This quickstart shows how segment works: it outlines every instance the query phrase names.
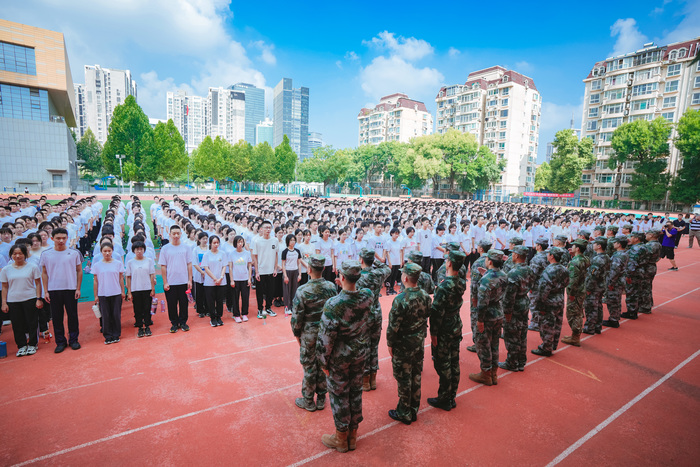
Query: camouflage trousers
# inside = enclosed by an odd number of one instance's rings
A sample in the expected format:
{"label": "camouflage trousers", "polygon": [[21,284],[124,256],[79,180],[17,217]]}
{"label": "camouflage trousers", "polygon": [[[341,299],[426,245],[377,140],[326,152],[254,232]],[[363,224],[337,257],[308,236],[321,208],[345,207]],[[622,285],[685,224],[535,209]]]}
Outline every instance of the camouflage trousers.
{"label": "camouflage trousers", "polygon": [[595,290],[586,293],[586,296],[584,300],[584,305],[586,320],[584,328],[593,331],[602,327],[603,313],[603,306],[602,301],[604,290]]}
{"label": "camouflage trousers", "polygon": [[626,288],[626,304],[627,312],[633,315],[638,315],[643,294],[644,283],[642,277],[632,277]]}
{"label": "camouflage trousers", "polygon": [[540,325],[541,317],[540,313],[536,306],[537,299],[537,295],[531,292],[529,295],[530,297],[531,324],[538,326]]}
{"label": "camouflage trousers", "polygon": [[353,356],[354,360],[341,366],[329,368],[329,375],[327,379],[328,395],[336,429],[341,432],[358,428],[359,424],[363,419],[362,410],[362,383],[366,362],[366,350]]}
{"label": "camouflage trousers", "polygon": [[504,341],[508,354],[505,362],[511,367],[523,366],[527,360],[527,332],[528,322],[527,313],[521,318],[512,317],[510,322],[503,321],[504,337]]}
{"label": "camouflage trousers", "polygon": [[654,266],[653,270],[653,274],[649,274],[644,277],[644,285],[642,288],[642,295],[639,302],[639,312],[644,313],[651,313],[653,306],[653,282],[655,278],[656,274],[656,269]]}
{"label": "camouflage trousers", "polygon": [[310,327],[306,327],[301,336],[300,355],[300,362],[302,366],[304,374],[302,384],[302,396],[308,401],[313,401],[314,394],[325,395],[327,391],[326,377],[322,370],[316,354],[316,345],[318,330],[318,326]]}
{"label": "camouflage trousers", "polygon": [[443,400],[451,400],[455,398],[460,378],[459,353],[459,346],[462,339],[460,326],[459,334],[455,335],[438,335],[438,345],[433,348],[433,359],[434,367],[439,377],[438,399]]}
{"label": "camouflage trousers", "polygon": [[476,344],[477,324],[478,319],[477,308],[477,296],[473,291],[470,296],[470,325],[472,332],[472,338],[473,344]]}
{"label": "camouflage trousers", "polygon": [[607,289],[606,294],[606,303],[610,320],[615,321],[619,321],[621,313],[623,287],[620,285],[612,288],[614,290]]}
{"label": "camouflage trousers", "polygon": [[541,349],[545,351],[552,351],[556,350],[559,342],[563,320],[564,307],[562,302],[562,306],[542,306],[539,312],[540,316],[539,320],[540,326],[540,336],[542,340]]}
{"label": "camouflage trousers", "polygon": [[393,375],[397,382],[399,400],[397,406],[396,411],[399,418],[409,421],[416,415],[420,405],[421,393],[421,378],[423,366],[424,352],[424,347],[420,344],[420,348],[408,350],[394,348],[392,357]]}
{"label": "camouflage trousers", "polygon": [[494,368],[498,368],[499,354],[499,342],[503,321],[501,318],[500,320],[488,321],[484,322],[484,331],[476,333],[476,348],[480,363],[480,367],[482,371],[488,371]]}
{"label": "camouflage trousers", "polygon": [[584,294],[578,295],[571,295],[567,293],[566,315],[567,321],[571,329],[573,334],[580,334],[583,328],[584,308]]}
{"label": "camouflage trousers", "polygon": [[379,368],[378,357],[378,350],[382,329],[382,318],[381,307],[376,313],[374,309],[370,314],[370,319],[368,320],[369,334],[369,345],[367,362],[367,366],[365,370],[365,375],[368,375],[373,372],[377,372]]}

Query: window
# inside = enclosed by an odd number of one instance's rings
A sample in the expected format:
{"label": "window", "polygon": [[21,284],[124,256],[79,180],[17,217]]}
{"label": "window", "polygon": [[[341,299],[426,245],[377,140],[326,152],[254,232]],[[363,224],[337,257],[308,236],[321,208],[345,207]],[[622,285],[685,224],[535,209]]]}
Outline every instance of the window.
{"label": "window", "polygon": [[582,174],[581,181],[582,179],[582,183],[591,183],[591,174]]}
{"label": "window", "polygon": [[599,114],[599,108],[597,107],[593,108],[589,108],[588,117],[591,118],[597,118]]}
{"label": "window", "polygon": [[621,102],[617,104],[607,105],[603,107],[603,113],[608,114],[622,113],[624,108],[624,106]]}
{"label": "window", "polygon": [[678,58],[680,59],[685,58],[686,54],[686,49],[684,48],[680,49],[679,48],[678,54]]}
{"label": "window", "polygon": [[603,169],[607,167],[608,161],[607,159],[600,159],[596,161],[596,169]]}
{"label": "window", "polygon": [[650,94],[658,89],[658,83],[649,83],[647,84],[643,84],[634,86],[632,92],[632,96],[638,96]]}
{"label": "window", "polygon": [[660,67],[654,67],[654,68],[643,70],[636,71],[634,74],[634,80],[639,81],[643,80],[650,79],[660,74]]}
{"label": "window", "polygon": [[[699,88],[700,86],[700,76],[696,76],[694,82],[694,88]],[[700,62],[699,63],[700,65]]]}
{"label": "window", "polygon": [[52,183],[54,188],[62,188],[63,186],[63,178],[62,174],[52,174]]}
{"label": "window", "polygon": [[591,90],[600,90],[602,86],[602,80],[598,79],[591,82]]}
{"label": "window", "polygon": [[692,105],[700,105],[700,93],[695,93],[692,95],[691,104]]}
{"label": "window", "polygon": [[612,197],[613,188],[611,187],[601,187],[599,188],[598,189],[598,195],[602,197]]}
{"label": "window", "polygon": [[508,104],[508,99],[502,99],[501,102],[501,106],[507,106]]}
{"label": "window", "polygon": [[600,139],[600,141],[605,142],[609,142],[613,139],[612,138],[613,133],[611,132],[607,133],[605,133],[601,134]]}
{"label": "window", "polygon": [[590,195],[590,187],[581,187],[580,190],[580,196],[585,197],[589,197]]}
{"label": "window", "polygon": [[591,104],[598,104],[600,101],[600,94],[598,93],[596,94],[591,94],[589,102]]}
{"label": "window", "polygon": [[646,100],[641,100],[633,101],[631,105],[633,111],[634,110],[644,110],[649,108],[654,105],[654,100],[652,99],[648,99]]}
{"label": "window", "polygon": [[666,83],[665,88],[665,92],[675,92],[678,90],[678,86],[679,80],[673,80],[675,81],[670,81]]}
{"label": "window", "polygon": [[17,45],[4,42],[0,42],[0,70],[36,76],[36,69],[35,52],[34,48]]}
{"label": "window", "polygon": [[675,107],[676,105],[676,96],[671,96],[673,97],[667,97],[663,99],[663,104],[662,108],[666,108]]}
{"label": "window", "polygon": [[498,95],[498,89],[488,90],[488,95],[491,96]]}
{"label": "window", "polygon": [[29,120],[44,121],[49,121],[49,113],[48,92],[44,90],[33,89],[26,87],[17,86],[4,84],[0,84],[0,117]]}
{"label": "window", "polygon": [[586,129],[588,131],[596,131],[598,128],[597,124],[598,122],[594,120],[595,121],[591,121],[587,122],[587,126]]}
{"label": "window", "polygon": [[612,183],[613,181],[613,174],[598,174],[596,177],[598,182],[601,183]]}
{"label": "window", "polygon": [[498,149],[500,150],[504,150],[505,148],[505,144],[507,143],[503,142],[502,143],[498,143]]}
{"label": "window", "polygon": [[508,117],[508,110],[501,110],[500,115],[500,117]]}
{"label": "window", "polygon": [[499,127],[502,128],[506,128],[507,126],[507,121],[500,121],[499,123]]}
{"label": "window", "polygon": [[604,119],[603,118],[601,127],[604,129],[616,128],[622,124],[622,120],[621,116],[616,118],[610,118]]}
{"label": "window", "polygon": [[667,69],[667,77],[677,76],[680,75],[681,68],[681,64],[672,64],[674,65],[670,65]]}
{"label": "window", "polygon": [[629,198],[630,196],[630,188],[628,187],[624,187],[626,188],[621,188],[620,193],[620,197],[625,198]]}
{"label": "window", "polygon": [[626,89],[622,88],[620,89],[612,90],[604,92],[604,98],[607,99],[621,99],[625,97],[626,93]]}
{"label": "window", "polygon": [[501,131],[500,133],[499,131],[499,139],[505,139],[506,137],[506,133],[505,131]]}
{"label": "window", "polygon": [[496,106],[498,101],[496,100],[491,100],[487,102],[487,105],[490,106]]}
{"label": "window", "polygon": [[[511,88],[503,88],[501,91],[501,95],[506,96],[510,95],[509,94],[509,89]],[[506,78],[508,77],[503,77]]]}

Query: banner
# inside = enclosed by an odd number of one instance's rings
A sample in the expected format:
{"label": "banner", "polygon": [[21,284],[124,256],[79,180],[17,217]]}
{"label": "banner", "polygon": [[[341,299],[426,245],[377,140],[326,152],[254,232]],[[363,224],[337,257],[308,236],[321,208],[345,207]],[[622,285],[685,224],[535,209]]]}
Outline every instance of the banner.
{"label": "banner", "polygon": [[574,198],[576,194],[572,193],[563,194],[551,193],[526,192],[523,195],[526,197],[538,197],[561,198]]}

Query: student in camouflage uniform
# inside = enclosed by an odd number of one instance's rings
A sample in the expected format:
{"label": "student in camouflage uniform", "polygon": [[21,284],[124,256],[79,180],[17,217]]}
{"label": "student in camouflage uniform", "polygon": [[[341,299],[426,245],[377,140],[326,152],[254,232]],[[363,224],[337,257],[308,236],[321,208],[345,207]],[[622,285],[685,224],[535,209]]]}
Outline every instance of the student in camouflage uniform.
{"label": "student in camouflage uniform", "polygon": [[613,239],[618,234],[619,229],[616,225],[611,225],[607,227],[605,235],[608,242],[605,253],[606,253],[608,257],[612,259],[612,257],[616,250],[615,249]]}
{"label": "student in camouflage uniform", "polygon": [[389,410],[388,414],[393,419],[408,425],[416,420],[421,398],[421,375],[423,367],[425,337],[427,333],[427,321],[430,315],[432,301],[429,295],[416,285],[422,271],[421,267],[413,263],[407,263],[401,270],[402,274],[401,281],[407,288],[395,297],[390,312],[386,335],[387,345],[392,358],[393,374],[397,382],[399,401],[395,410]]}
{"label": "student in camouflage uniform", "polygon": [[[327,299],[337,295],[336,286],[322,278],[325,261],[323,255],[312,255],[309,259],[309,281],[297,289],[293,302],[291,322],[292,331],[300,345],[300,362],[304,371],[304,375],[302,383],[302,397],[295,399],[296,405],[311,412],[324,409],[327,390],[326,385],[326,378],[321,370],[319,362],[316,356],[316,346],[322,309]],[[318,395],[314,404],[314,394]]]}
{"label": "student in camouflage uniform", "polygon": [[360,277],[361,267],[357,261],[344,261],[338,271],[339,275],[338,281],[343,289],[338,295],[327,300],[323,308],[319,329],[316,352],[322,369],[327,377],[327,383],[336,431],[334,435],[323,435],[322,441],[325,446],[343,452],[355,449],[359,423],[363,420],[362,411],[362,380],[367,364],[369,345],[369,332],[368,328],[373,300],[373,292],[367,288],[359,289],[355,286]]}
{"label": "student in camouflage uniform", "polygon": [[592,241],[596,238],[591,239],[591,235],[589,231],[585,230],[583,230],[579,232],[579,238],[581,238],[587,242],[587,246],[586,250],[583,254],[590,260],[594,254]]}
{"label": "student in camouflage uniform", "polygon": [[[521,237],[516,236],[509,239],[509,248],[511,252],[514,252],[516,246],[523,245],[524,241]],[[503,266],[502,270],[506,275],[514,267],[513,256],[511,254],[506,260]],[[527,266],[527,258],[525,258],[525,263]]]}
{"label": "student in camouflage uniform", "polygon": [[608,274],[607,281],[606,302],[609,315],[609,319],[602,322],[602,325],[607,327],[618,328],[621,311],[622,294],[625,289],[625,277],[628,258],[625,249],[627,245],[627,238],[624,236],[618,236],[611,239],[611,243],[614,245],[615,251],[611,259],[610,269]]}
{"label": "student in camouflage uniform", "polygon": [[626,287],[626,303],[627,311],[621,314],[621,317],[634,320],[638,318],[638,314],[640,305],[640,301],[643,295],[644,279],[646,270],[645,267],[648,261],[649,253],[645,246],[642,242],[645,237],[644,233],[640,232],[634,232],[629,236],[628,245],[628,255]]}
{"label": "student in camouflage uniform", "polygon": [[559,235],[554,238],[553,242],[553,246],[561,248],[563,252],[562,258],[560,264],[565,267],[568,267],[569,262],[571,261],[571,257],[568,250],[566,248],[566,244],[568,240],[568,237],[564,235]]}
{"label": "student in camouflage uniform", "polygon": [[560,342],[579,347],[580,345],[580,336],[583,328],[585,289],[585,278],[591,261],[584,254],[588,246],[588,242],[579,238],[572,243],[572,250],[574,257],[570,262],[568,266],[569,276],[569,284],[567,287],[567,294],[566,315],[569,326],[572,331],[572,335],[563,337]]}
{"label": "student in camouflage uniform", "polygon": [[645,277],[646,285],[642,288],[643,296],[640,300],[639,313],[651,314],[653,306],[653,282],[657,273],[657,263],[660,259],[661,249],[661,245],[658,239],[661,233],[658,229],[651,229],[646,234],[647,243],[644,245],[648,252],[648,261],[645,270]]}
{"label": "student in camouflage uniform", "polygon": [[563,254],[562,248],[553,247],[548,250],[547,257],[549,264],[542,273],[537,286],[537,309],[541,315],[540,328],[540,335],[543,343],[531,352],[534,354],[547,357],[552,355],[552,351],[556,350],[562,325],[565,300],[564,291],[569,282],[569,274],[566,268],[558,263]]}
{"label": "student in camouflage uniform", "polygon": [[532,289],[530,295],[531,322],[528,328],[529,330],[539,332],[540,328],[539,324],[541,316],[537,308],[538,298],[537,296],[539,287],[538,284],[541,276],[548,264],[547,256],[548,240],[543,238],[541,238],[536,241],[535,250],[537,252],[530,262],[530,268],[533,274],[532,281]]}
{"label": "student in camouflage uniform", "polygon": [[[455,251],[460,250],[461,246],[459,242],[449,242],[446,244],[446,248],[445,259],[446,259],[449,251]],[[446,267],[444,261],[437,271],[437,282],[438,284],[445,278],[446,274]],[[467,280],[467,268],[464,264],[459,271],[459,277],[465,281]]]}
{"label": "student in camouflage uniform", "polygon": [[586,317],[586,322],[584,326],[583,333],[590,334],[602,333],[603,307],[602,300],[606,287],[606,280],[610,266],[610,259],[605,253],[607,245],[606,239],[602,237],[598,237],[593,242],[595,256],[591,259],[591,263],[587,272],[585,284],[586,296],[584,302],[584,306]]}
{"label": "student in camouflage uniform", "polygon": [[523,371],[526,363],[528,314],[529,308],[528,292],[531,287],[531,270],[527,264],[528,248],[522,245],[515,245],[509,258],[512,262],[512,267],[508,273],[505,294],[503,298],[504,324],[504,341],[508,353],[506,361],[498,364],[501,369],[512,371]]}
{"label": "student in camouflage uniform", "polygon": [[430,323],[431,342],[433,350],[434,367],[439,377],[438,398],[427,398],[429,405],[448,411],[456,407],[455,398],[460,377],[459,354],[459,345],[462,339],[462,322],[460,316],[460,309],[463,303],[463,296],[466,290],[466,282],[458,278],[458,271],[464,263],[466,256],[462,251],[449,251],[447,262],[447,277],[437,286],[431,308]]}
{"label": "student in camouflage uniform", "polygon": [[[423,271],[422,271],[418,280],[417,286],[430,295],[434,293],[435,286],[431,276]],[[422,260],[423,256],[421,252],[416,250],[409,252],[407,260],[411,262],[420,266],[422,264]],[[402,282],[400,289],[400,293],[401,292],[406,289]]]}
{"label": "student in camouflage uniform", "polygon": [[379,367],[378,360],[378,348],[381,337],[382,323],[382,313],[379,301],[379,296],[382,286],[391,272],[391,268],[386,264],[376,259],[374,249],[363,248],[360,252],[360,259],[362,266],[361,276],[357,284],[357,288],[369,288],[372,292],[374,297],[371,316],[368,324],[370,331],[370,344],[368,360],[368,364],[363,381],[363,390],[366,391],[376,389],[376,375]]}
{"label": "student in camouflage uniform", "polygon": [[476,340],[477,352],[480,362],[480,372],[469,374],[469,380],[489,386],[497,384],[497,377],[499,350],[499,340],[504,317],[501,301],[505,292],[507,283],[507,277],[501,270],[505,258],[502,250],[489,250],[485,264],[488,270],[481,279],[478,292],[477,317],[477,335]]}
{"label": "student in camouflage uniform", "polygon": [[476,333],[477,315],[478,289],[482,274],[479,270],[485,268],[486,253],[491,249],[491,243],[487,240],[481,240],[477,246],[477,250],[480,256],[472,265],[471,270],[470,299],[470,323],[472,331],[472,335],[473,345],[467,347],[467,350],[471,352],[476,352]]}

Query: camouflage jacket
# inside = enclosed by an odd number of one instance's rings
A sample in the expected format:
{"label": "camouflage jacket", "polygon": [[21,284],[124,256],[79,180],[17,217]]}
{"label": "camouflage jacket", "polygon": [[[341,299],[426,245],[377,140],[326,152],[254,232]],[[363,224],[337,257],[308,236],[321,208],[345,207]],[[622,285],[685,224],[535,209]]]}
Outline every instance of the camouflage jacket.
{"label": "camouflage jacket", "polygon": [[612,257],[616,251],[614,247],[614,244],[611,239],[615,237],[606,237],[607,242],[608,241],[605,253],[608,257],[612,259]]}
{"label": "camouflage jacket", "polygon": [[360,278],[356,284],[357,289],[368,288],[372,291],[374,299],[373,302],[373,310],[376,311],[381,309],[379,303],[379,296],[381,288],[391,272],[391,268],[386,264],[379,261],[375,260],[371,268],[362,269]]}
{"label": "camouflage jacket", "polygon": [[461,336],[462,328],[462,324],[460,316],[460,309],[463,303],[463,296],[466,290],[466,282],[461,279],[457,276],[447,276],[436,288],[431,310],[430,321],[430,329],[431,335]]}
{"label": "camouflage jacket", "polygon": [[417,286],[405,290],[394,298],[389,316],[386,334],[386,338],[388,347],[409,351],[423,347],[427,331],[427,321],[430,315],[432,301],[429,295]]}
{"label": "camouflage jacket", "polygon": [[[446,263],[443,263],[440,267],[437,272],[437,280],[438,284],[444,280],[446,276]],[[466,266],[463,264],[458,272],[458,276],[462,279],[466,281],[468,272]]]}
{"label": "camouflage jacket", "polygon": [[569,282],[569,273],[561,264],[553,263],[548,265],[542,273],[537,286],[537,310],[543,311],[547,308],[560,307],[564,305],[564,291]]}
{"label": "camouflage jacket", "polygon": [[424,291],[428,294],[433,294],[435,287],[434,283],[431,276],[425,272],[421,272],[420,276],[417,283],[418,287]]}
{"label": "camouflage jacket", "polygon": [[607,278],[607,285],[617,288],[624,287],[625,283],[625,276],[627,267],[628,257],[627,252],[624,250],[614,252],[611,260],[609,272]]}
{"label": "camouflage jacket", "polygon": [[656,274],[657,268],[656,264],[660,259],[661,249],[661,245],[656,239],[645,244],[645,247],[649,253],[648,258],[648,262],[645,268],[646,273],[648,277],[652,277]]}
{"label": "camouflage jacket", "polygon": [[567,290],[568,295],[573,296],[581,296],[585,294],[585,282],[587,271],[590,266],[590,260],[583,254],[574,257],[568,265],[569,277],[569,283]]}
{"label": "camouflage jacket", "polygon": [[560,264],[566,268],[567,268],[571,260],[571,257],[569,252],[566,248],[562,248],[563,252],[563,254],[559,263]]}
{"label": "camouflage jacket", "polygon": [[649,253],[645,245],[641,244],[632,245],[632,246],[628,252],[627,277],[633,279],[640,279],[644,277],[645,273],[645,267],[649,259]]}
{"label": "camouflage jacket", "polygon": [[321,278],[319,279],[311,279],[306,283],[298,288],[295,296],[293,300],[291,322],[292,331],[295,337],[301,337],[303,331],[312,327],[317,330],[318,325],[321,318],[322,310],[325,302],[330,298],[337,295],[336,285]]}
{"label": "camouflage jacket", "polygon": [[496,321],[504,317],[501,300],[506,289],[507,279],[506,275],[499,269],[490,269],[485,273],[480,282],[478,291],[477,314],[479,322],[492,321]]}
{"label": "camouflage jacket", "polygon": [[369,344],[369,331],[368,322],[373,300],[373,292],[365,287],[352,292],[342,291],[337,295],[327,300],[323,308],[319,329],[316,352],[322,368],[341,372],[347,369],[351,364],[360,362],[365,360]]}
{"label": "camouflage jacket", "polygon": [[513,268],[508,272],[505,293],[503,300],[503,308],[504,314],[511,314],[517,317],[527,316],[529,302],[527,294],[531,287],[532,273],[529,266],[524,263],[513,263]]}
{"label": "camouflage jacket", "polygon": [[605,290],[606,284],[606,279],[610,266],[610,259],[604,252],[596,255],[591,259],[591,263],[586,275],[585,286],[586,293],[596,292]]}
{"label": "camouflage jacket", "polygon": [[478,294],[478,290],[480,281],[482,276],[478,269],[481,268],[485,268],[486,255],[482,255],[472,264],[471,271],[471,279],[470,290],[472,298],[476,298]]}
{"label": "camouflage jacket", "polygon": [[536,293],[538,288],[537,286],[540,278],[543,272],[549,263],[547,259],[547,252],[537,252],[530,262],[530,266],[533,276],[532,278],[533,292]]}

